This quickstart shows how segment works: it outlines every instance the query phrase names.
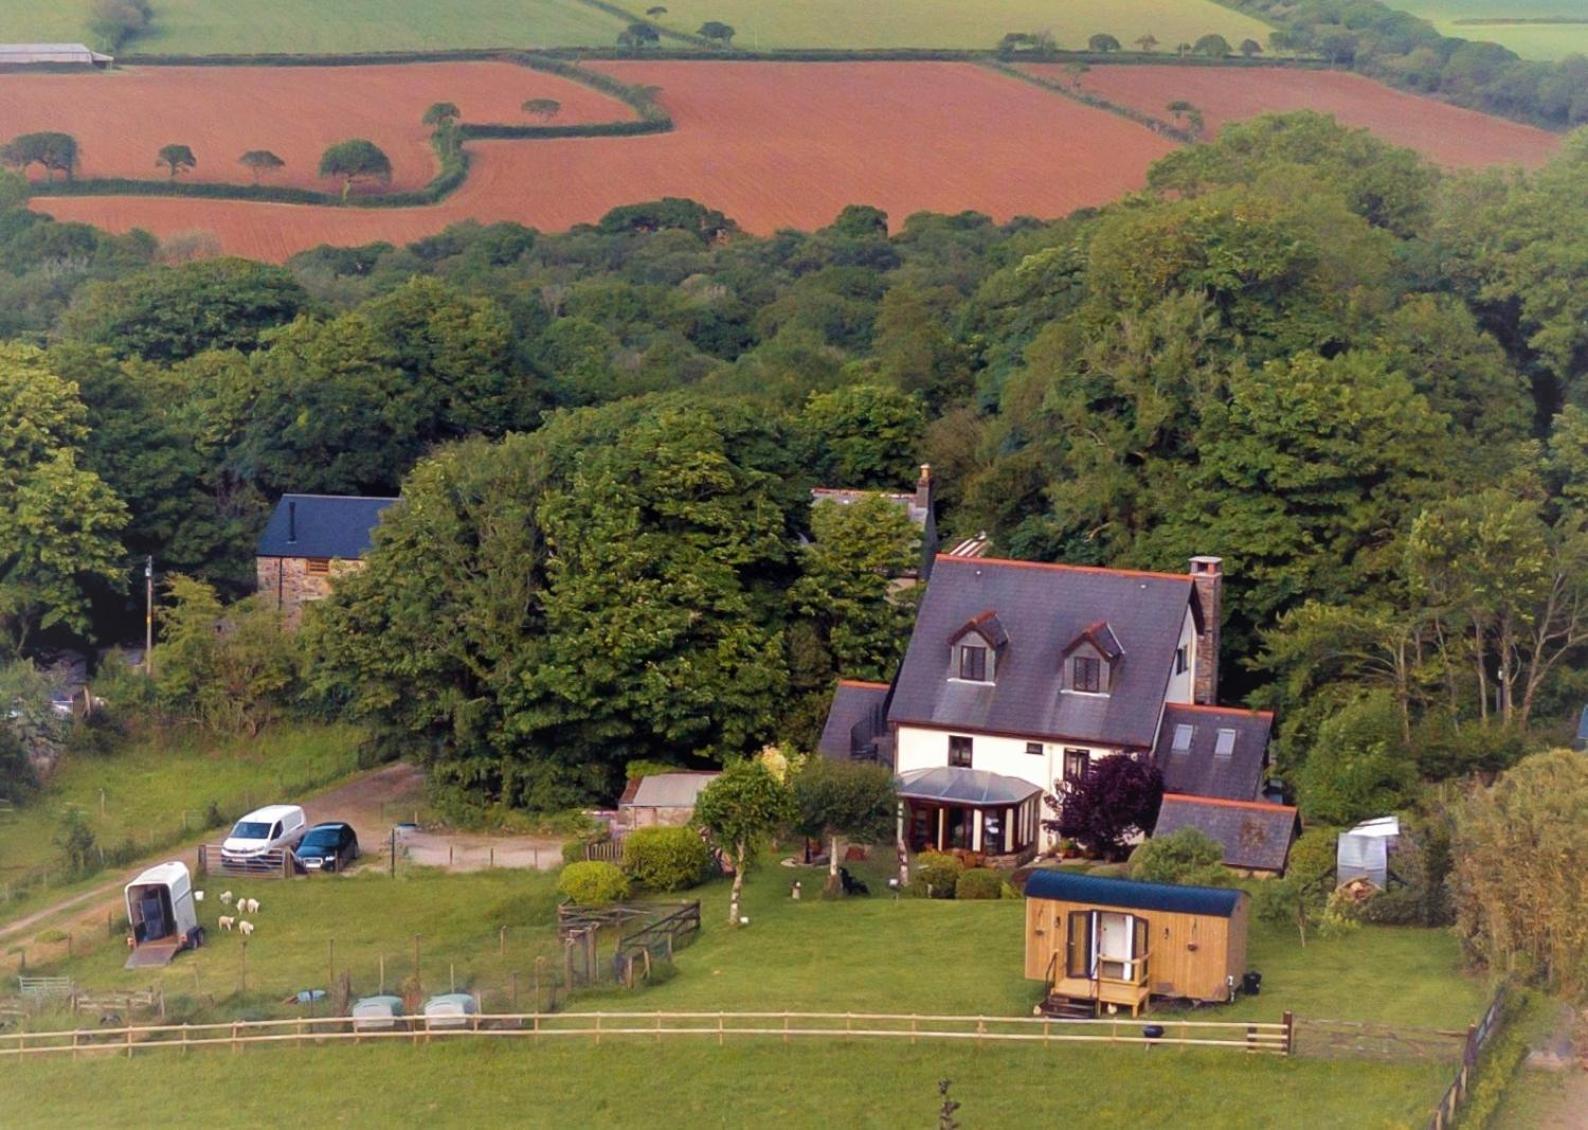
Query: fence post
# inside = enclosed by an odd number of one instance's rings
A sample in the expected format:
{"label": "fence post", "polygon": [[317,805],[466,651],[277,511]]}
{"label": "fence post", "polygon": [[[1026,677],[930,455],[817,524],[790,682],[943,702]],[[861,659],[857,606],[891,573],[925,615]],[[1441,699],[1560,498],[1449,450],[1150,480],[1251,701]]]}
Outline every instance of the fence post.
{"label": "fence post", "polygon": [[126,1054],[129,1059],[133,1056],[133,1031],[129,1021],[126,1030]]}
{"label": "fence post", "polygon": [[396,828],[393,826],[390,833],[390,844],[389,873],[391,877],[395,877],[396,855]]}
{"label": "fence post", "polygon": [[201,879],[206,878],[208,873],[207,858],[207,845],[200,843],[197,848],[196,867],[197,877]]}
{"label": "fence post", "polygon": [[717,1015],[718,1021],[718,1027],[719,1047],[723,1046],[724,1042],[725,1031],[724,1014],[719,1011]]}
{"label": "fence post", "polygon": [[602,1014],[599,1010],[595,1015],[596,1020],[595,1029],[595,1042],[598,1047],[601,1041],[601,1034]]}
{"label": "fence post", "polygon": [[504,924],[499,930],[499,956],[505,956],[505,943],[507,928]]}
{"label": "fence post", "polygon": [[283,848],[281,861],[282,867],[282,879],[290,879],[292,876],[292,851],[288,848]]}
{"label": "fence post", "polygon": [[786,1044],[790,1042],[790,1015],[786,1010],[783,1019],[783,1028],[784,1030],[783,1039]]}
{"label": "fence post", "polygon": [[1292,1011],[1286,1010],[1283,1014],[1282,1020],[1284,1027],[1284,1053],[1287,1057],[1294,1054],[1295,1030],[1295,1018]]}

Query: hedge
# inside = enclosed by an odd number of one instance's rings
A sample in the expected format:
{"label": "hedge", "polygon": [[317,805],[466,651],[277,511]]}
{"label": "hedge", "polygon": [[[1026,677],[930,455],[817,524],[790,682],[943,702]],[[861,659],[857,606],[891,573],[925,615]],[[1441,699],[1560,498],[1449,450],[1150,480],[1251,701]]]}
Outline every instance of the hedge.
{"label": "hedge", "polygon": [[602,861],[568,863],[562,870],[557,887],[558,891],[574,903],[581,906],[600,906],[621,900],[629,894],[629,879],[615,864]]}
{"label": "hedge", "polygon": [[1082,90],[1021,71],[1005,62],[989,61],[985,65],[991,69],[1017,80],[1046,89],[1086,105],[1111,113],[1163,135],[1188,143],[1198,141],[1197,136],[1193,133],[1129,106],[1116,103],[1093,92]]}
{"label": "hedge", "polygon": [[623,841],[623,871],[636,883],[652,891],[665,892],[681,890],[698,885],[706,876],[713,860],[710,849],[697,832],[687,827],[647,827],[634,830]]}
{"label": "hedge", "polygon": [[964,871],[959,877],[954,888],[954,898],[964,900],[996,900],[1003,897],[1004,880],[996,871],[984,868],[974,868]]}

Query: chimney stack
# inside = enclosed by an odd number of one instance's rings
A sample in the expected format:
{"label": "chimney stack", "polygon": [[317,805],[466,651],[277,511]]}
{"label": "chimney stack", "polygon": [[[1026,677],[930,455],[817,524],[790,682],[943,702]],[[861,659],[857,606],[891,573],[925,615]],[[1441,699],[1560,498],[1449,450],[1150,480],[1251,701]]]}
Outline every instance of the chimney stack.
{"label": "chimney stack", "polygon": [[930,464],[924,463],[920,465],[920,473],[915,492],[915,506],[924,509],[930,509],[932,502],[932,473]]}
{"label": "chimney stack", "polygon": [[296,502],[292,500],[288,500],[288,524],[289,524],[287,540],[289,544],[293,544],[297,542],[296,533]]}
{"label": "chimney stack", "polygon": [[1222,614],[1223,577],[1222,558],[1214,556],[1195,556],[1190,559],[1190,571],[1203,624],[1196,641],[1195,672],[1192,701],[1201,705],[1218,705],[1220,635]]}

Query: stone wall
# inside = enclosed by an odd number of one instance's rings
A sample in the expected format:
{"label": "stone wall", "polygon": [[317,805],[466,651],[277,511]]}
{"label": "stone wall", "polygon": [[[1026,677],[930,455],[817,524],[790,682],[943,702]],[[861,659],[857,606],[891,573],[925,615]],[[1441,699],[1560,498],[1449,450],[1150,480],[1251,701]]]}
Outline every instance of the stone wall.
{"label": "stone wall", "polygon": [[303,607],[307,604],[327,597],[337,576],[364,568],[364,562],[356,559],[332,559],[326,562],[327,568],[324,572],[310,571],[311,558],[260,557],[256,559],[258,589],[282,614],[287,627],[296,628],[301,620]]}

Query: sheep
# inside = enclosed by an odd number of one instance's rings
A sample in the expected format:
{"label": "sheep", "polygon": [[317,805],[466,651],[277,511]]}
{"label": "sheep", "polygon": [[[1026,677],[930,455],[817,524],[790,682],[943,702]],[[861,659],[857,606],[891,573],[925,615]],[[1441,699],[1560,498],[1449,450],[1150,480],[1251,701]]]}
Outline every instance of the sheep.
{"label": "sheep", "polygon": [[240,900],[238,905],[239,909],[251,914],[258,912],[260,905],[257,899],[253,898],[249,898],[245,900]]}
{"label": "sheep", "polygon": [[231,904],[233,897],[233,891],[227,890],[221,893],[219,897],[221,903],[229,906]]}
{"label": "sheep", "polygon": [[218,927],[224,931],[231,931],[236,921],[235,917],[229,916],[220,916],[217,920]]}
{"label": "sheep", "polygon": [[237,928],[240,933],[245,937],[251,936],[254,931],[254,924],[246,920],[239,922]]}

